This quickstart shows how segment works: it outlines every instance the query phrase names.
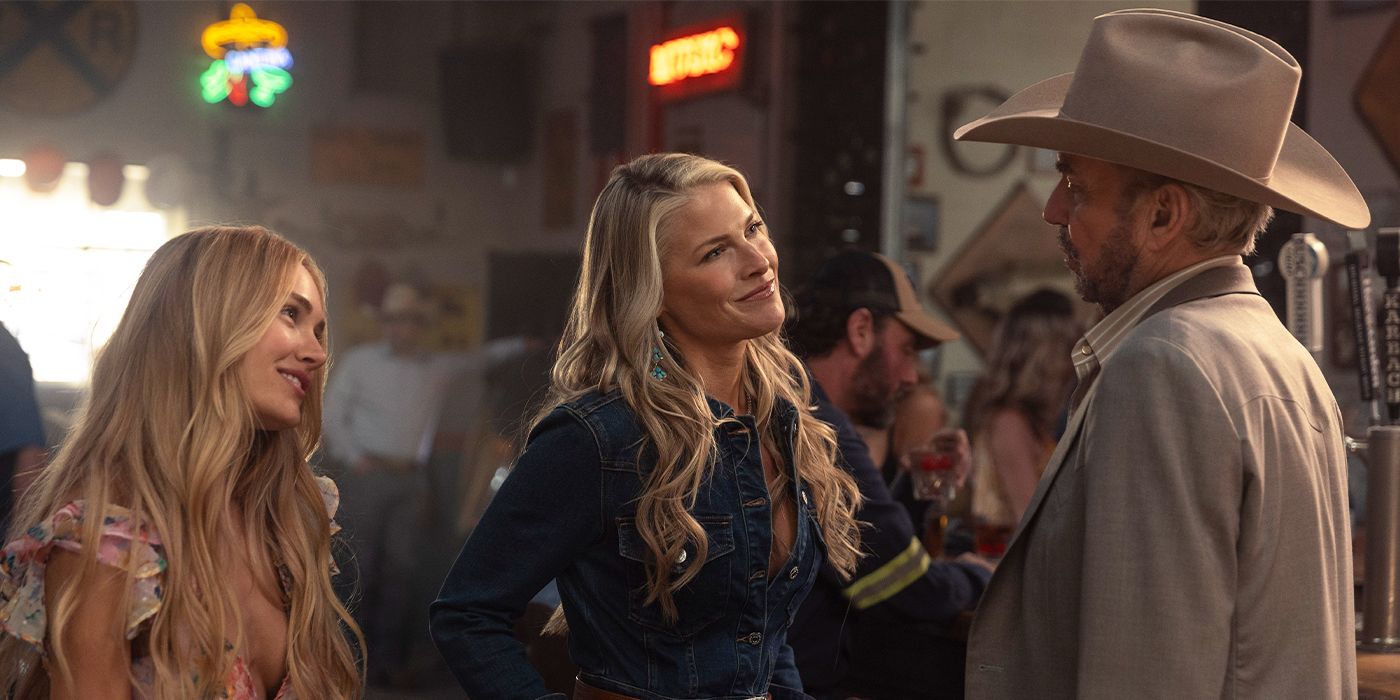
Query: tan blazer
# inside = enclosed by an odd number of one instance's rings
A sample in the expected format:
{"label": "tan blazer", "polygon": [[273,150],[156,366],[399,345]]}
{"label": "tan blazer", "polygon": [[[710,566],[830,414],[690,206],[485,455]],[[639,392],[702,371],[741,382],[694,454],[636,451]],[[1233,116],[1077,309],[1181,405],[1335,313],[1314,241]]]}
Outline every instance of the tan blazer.
{"label": "tan blazer", "polygon": [[1207,270],[1173,290],[1133,329],[1087,389],[1046,469],[1013,541],[984,594],[970,634],[966,691],[969,699],[1125,698],[1315,700],[1356,697],[1352,575],[1345,462],[1340,415],[1332,393],[1310,355],[1283,328],[1242,265]]}

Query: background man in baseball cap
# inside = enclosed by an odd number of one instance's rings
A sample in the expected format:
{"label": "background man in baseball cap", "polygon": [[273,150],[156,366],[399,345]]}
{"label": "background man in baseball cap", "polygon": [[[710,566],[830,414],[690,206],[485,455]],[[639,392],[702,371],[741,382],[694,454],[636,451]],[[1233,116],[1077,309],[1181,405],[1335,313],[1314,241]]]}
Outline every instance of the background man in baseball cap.
{"label": "background man in baseball cap", "polygon": [[1328,152],[1289,121],[1302,72],[1293,57],[1266,37],[1217,21],[1164,10],[1126,10],[1097,17],[1075,72],[1033,84],[955,134],[957,138],[1032,146],[1058,151],[1062,180],[1045,205],[1081,294],[1107,314],[1073,350],[1079,384],[1069,425],[983,598],[968,644],[968,698],[1355,698],[1354,608],[1342,426],[1335,400],[1312,357],[1280,324],[1241,261],[1278,206],[1358,229],[1369,225],[1369,209],[1349,178]]}
{"label": "background man in baseball cap", "polygon": [[[799,610],[788,637],[807,693],[819,698],[846,698],[848,694],[897,697],[961,698],[963,645],[946,637],[947,625],[959,612],[975,607],[991,568],[972,554],[950,562],[932,562],[904,505],[894,499],[854,424],[870,428],[889,428],[898,397],[917,381],[917,351],[958,338],[956,331],[929,315],[919,303],[907,274],[889,258],[861,251],[848,251],[829,258],[796,298],[796,313],[786,328],[791,346],[811,371],[817,417],[837,428],[839,459],[855,476],[864,500],[856,518],[863,523],[861,547],[868,553],[849,582],[829,570],[823,572]],[[871,620],[882,627],[883,638],[918,655],[919,663],[905,664],[893,675],[853,667],[852,631]],[[944,430],[934,440],[955,457],[962,474],[969,470],[967,438],[962,430]]]}

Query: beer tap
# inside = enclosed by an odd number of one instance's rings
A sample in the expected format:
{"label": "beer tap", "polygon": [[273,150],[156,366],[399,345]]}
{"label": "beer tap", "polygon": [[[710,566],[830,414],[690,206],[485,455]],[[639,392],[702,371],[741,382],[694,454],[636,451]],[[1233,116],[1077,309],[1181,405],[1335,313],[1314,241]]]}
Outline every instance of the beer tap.
{"label": "beer tap", "polygon": [[1377,232],[1376,271],[1385,278],[1386,286],[1382,300],[1382,370],[1381,374],[1384,400],[1386,404],[1389,424],[1394,425],[1400,422],[1400,228],[1383,228]]}
{"label": "beer tap", "polygon": [[1322,350],[1323,326],[1321,315],[1322,291],[1322,280],[1328,265],[1328,255],[1325,247],[1312,233],[1295,233],[1282,248],[1279,255],[1279,269],[1286,282],[1286,324],[1291,333],[1311,352],[1316,354]]}
{"label": "beer tap", "polygon": [[1377,232],[1375,267],[1386,283],[1382,304],[1382,338],[1381,394],[1387,406],[1388,420],[1369,429],[1367,439],[1366,538],[1362,625],[1358,642],[1362,650],[1400,653],[1400,426],[1395,425],[1400,417],[1400,228],[1382,228]]}
{"label": "beer tap", "polygon": [[1377,401],[1377,368],[1374,300],[1370,272],[1369,252],[1364,231],[1348,231],[1349,249],[1345,256],[1345,268],[1348,282],[1349,298],[1352,316],[1353,335],[1357,357],[1360,398],[1369,408],[1371,425],[1380,424],[1379,405]]}

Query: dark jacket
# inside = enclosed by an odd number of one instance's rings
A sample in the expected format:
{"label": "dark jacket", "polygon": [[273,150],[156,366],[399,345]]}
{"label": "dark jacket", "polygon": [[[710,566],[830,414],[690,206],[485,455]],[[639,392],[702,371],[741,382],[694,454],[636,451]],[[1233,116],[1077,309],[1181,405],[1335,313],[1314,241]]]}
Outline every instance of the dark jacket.
{"label": "dark jacket", "polygon": [[[804,699],[786,632],[825,557],[809,486],[795,476],[798,522],[794,553],[773,581],[769,582],[770,508],[753,418],[735,416],[729,407],[711,399],[718,447],[717,462],[699,491],[692,513],[706,530],[710,548],[700,574],[674,595],[680,617],[674,625],[664,622],[658,605],[644,603],[645,546],[635,525],[636,507],[645,476],[655,464],[654,452],[642,449],[644,433],[633,412],[617,392],[587,395],[558,407],[532,431],[525,450],[464,547],[431,610],[431,635],[469,696],[495,700],[544,697],[547,692],[511,631],[530,598],[551,579],[556,579],[570,629],[568,648],[583,680],[599,688],[651,700],[679,698],[750,698],[771,692],[775,699]],[[789,476],[797,410],[787,403],[776,408],[773,423]]]}
{"label": "dark jacket", "polygon": [[977,565],[958,562],[932,562],[921,542],[905,507],[893,499],[866,446],[846,414],[832,403],[815,379],[812,383],[817,418],[836,428],[840,463],[857,479],[863,501],[855,517],[862,523],[861,534],[862,558],[851,581],[843,581],[831,567],[825,567],[800,610],[792,629],[791,640],[805,687],[815,695],[834,688],[844,680],[850,666],[850,631],[862,611],[879,610],[890,624],[922,625],[947,623],[962,610],[974,608],[990,575]]}

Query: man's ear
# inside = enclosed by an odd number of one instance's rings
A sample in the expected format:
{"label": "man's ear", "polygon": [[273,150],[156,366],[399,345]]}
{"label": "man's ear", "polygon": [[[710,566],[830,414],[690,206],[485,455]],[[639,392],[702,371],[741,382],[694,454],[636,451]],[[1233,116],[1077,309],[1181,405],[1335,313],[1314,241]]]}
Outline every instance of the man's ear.
{"label": "man's ear", "polygon": [[1148,249],[1155,252],[1164,249],[1186,234],[1194,213],[1191,199],[1183,187],[1175,182],[1158,188],[1149,195],[1148,229],[1150,234],[1145,243]]}
{"label": "man's ear", "polygon": [[855,356],[862,359],[866,357],[876,345],[875,330],[875,320],[870,310],[866,308],[859,308],[849,314],[846,321],[846,334],[845,338]]}

